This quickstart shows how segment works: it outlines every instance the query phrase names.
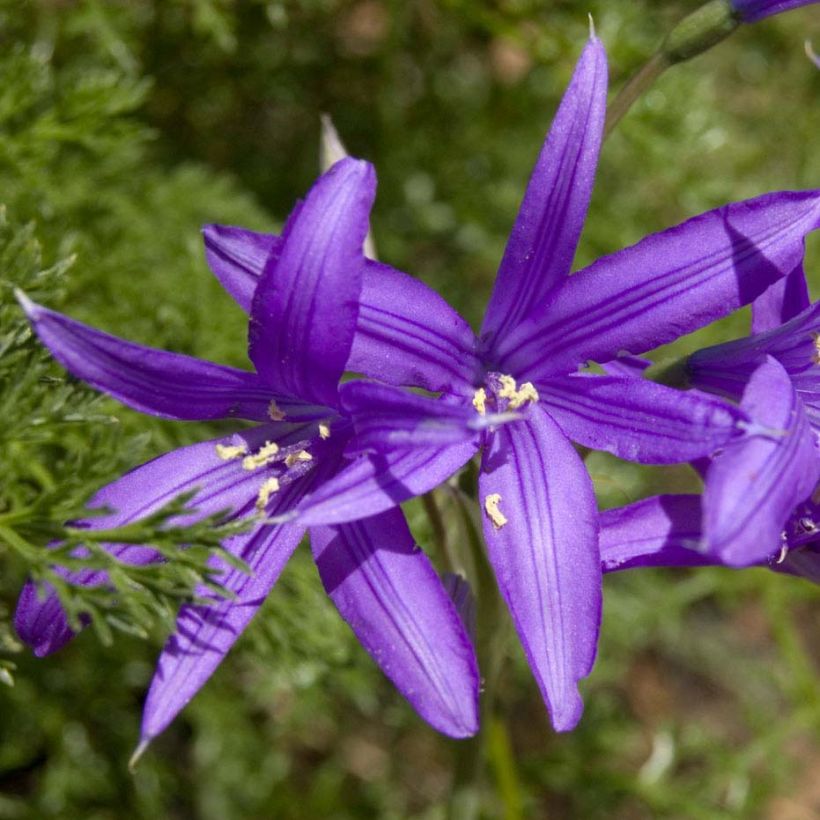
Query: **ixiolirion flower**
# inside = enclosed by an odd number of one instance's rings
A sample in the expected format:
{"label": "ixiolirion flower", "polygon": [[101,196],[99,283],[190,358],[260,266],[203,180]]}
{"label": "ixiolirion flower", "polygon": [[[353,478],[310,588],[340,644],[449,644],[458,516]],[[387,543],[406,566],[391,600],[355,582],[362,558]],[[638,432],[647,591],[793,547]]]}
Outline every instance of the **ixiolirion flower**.
{"label": "ixiolirion flower", "polygon": [[766,435],[730,442],[717,456],[695,464],[706,480],[703,496],[660,496],[602,514],[602,559],[606,570],[643,566],[722,565],[736,567],[763,565],[820,581],[820,509],[818,505],[820,412],[820,303],[811,305],[801,266],[767,290],[753,304],[752,336],[699,351],[686,360],[684,370],[692,384],[735,399],[768,430]]}
{"label": "ixiolirion flower", "polygon": [[[623,507],[605,511],[601,515],[601,555],[603,572],[612,572],[638,568],[721,566],[736,568],[718,555],[702,551],[703,537],[701,495],[688,494],[654,496]],[[765,567],[785,574],[801,576],[815,583],[820,583],[820,501],[815,493],[796,507],[785,522],[778,539],[766,543],[767,556],[747,566]]]}
{"label": "ixiolirion flower", "polygon": [[707,465],[699,465],[705,476],[703,504],[704,549],[729,565],[740,566],[758,563],[771,553],[772,544],[777,543],[789,513],[812,492],[820,477],[820,460],[817,447],[820,423],[820,303],[810,306],[804,273],[800,267],[761,296],[753,305],[753,330],[757,331],[747,338],[715,346],[696,352],[685,363],[689,380],[692,385],[735,399],[771,433],[739,443],[733,442]]}
{"label": "ixiolirion flower", "polygon": [[[259,278],[250,304],[249,351],[255,374],[125,342],[20,298],[39,337],[71,373],[143,412],[175,419],[246,418],[262,424],[231,436],[179,449],[143,465],[101,490],[89,506],[110,508],[110,512],[82,523],[88,527],[116,527],[152,513],[181,493],[195,489],[191,515],[178,520],[180,524],[227,509],[234,516],[251,516],[255,526],[247,533],[227,540],[225,547],[248,564],[251,575],[217,561],[220,581],[235,597],[226,600],[204,587],[196,592],[210,603],[182,606],[174,632],[162,652],[145,704],[140,748],[165,728],[203,685],[256,612],[305,532],[303,521],[272,525],[269,518],[286,512],[344,466],[353,429],[340,407],[338,384],[353,343],[364,264],[362,247],[375,190],[375,176],[370,164],[346,158],[321,177],[288,221],[275,251],[261,261]],[[455,608],[426,556],[416,547],[398,506],[369,517],[332,526],[311,525],[311,546],[324,587],[363,645],[417,711],[435,728],[456,738],[477,731],[479,680],[473,648]],[[60,648],[73,634],[54,592],[43,598],[31,583],[22,594],[14,622],[21,637],[41,656]],[[466,443],[431,467],[434,484],[452,472],[473,452]],[[149,546],[110,545],[121,560],[136,563],[158,559]],[[105,574],[89,571],[72,576],[80,584],[105,584]]]}
{"label": "ixiolirion flower", "polygon": [[[600,146],[606,100],[606,60],[602,45],[594,36],[585,48],[540,155],[505,252],[479,339],[453,310],[415,280],[381,273],[375,263],[366,263],[357,331],[347,368],[381,380],[382,384],[353,381],[340,388],[342,406],[356,425],[356,447],[373,449],[370,461],[358,460],[293,508],[294,521],[341,521],[378,511],[433,487],[423,469],[447,453],[461,463],[482,448],[479,494],[489,558],[556,729],[568,730],[577,723],[583,707],[576,684],[591,671],[600,621],[601,583],[597,514],[590,478],[571,441],[646,463],[670,463],[700,458],[745,435],[748,418],[743,410],[697,391],[683,392],[629,377],[578,373],[579,365],[652,349],[734,311],[797,266],[803,255],[803,236],[820,225],[819,192],[773,194],[711,211],[568,276],[589,201]],[[282,240],[231,228],[212,227],[205,232],[211,265],[228,290],[247,308],[262,257]],[[518,421],[479,433],[458,413],[473,408],[480,413],[516,414]],[[438,400],[402,390],[401,385],[441,393]]]}

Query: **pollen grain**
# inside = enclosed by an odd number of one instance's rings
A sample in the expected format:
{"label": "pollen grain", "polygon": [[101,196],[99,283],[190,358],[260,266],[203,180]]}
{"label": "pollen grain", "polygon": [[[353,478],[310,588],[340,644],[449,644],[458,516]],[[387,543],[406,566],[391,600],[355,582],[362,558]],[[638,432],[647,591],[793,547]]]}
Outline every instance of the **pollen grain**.
{"label": "pollen grain", "polygon": [[227,461],[242,457],[247,453],[247,447],[244,442],[239,445],[229,445],[217,444],[215,448],[217,456],[221,459]]}
{"label": "pollen grain", "polygon": [[275,400],[270,400],[267,410],[268,416],[274,421],[281,421],[285,419],[286,415],[278,406]]}
{"label": "pollen grain", "polygon": [[484,502],[484,508],[495,529],[498,530],[508,523],[508,519],[501,511],[499,507],[501,496],[499,493],[493,493],[486,496]]}
{"label": "pollen grain", "polygon": [[275,477],[270,477],[264,481],[259,490],[256,502],[256,507],[260,512],[264,511],[270,499],[270,497],[280,489],[280,485],[279,480]]}
{"label": "pollen grain", "polygon": [[278,443],[267,441],[256,453],[246,456],[243,460],[242,465],[245,470],[252,471],[261,467],[265,466],[275,459],[279,451]]}

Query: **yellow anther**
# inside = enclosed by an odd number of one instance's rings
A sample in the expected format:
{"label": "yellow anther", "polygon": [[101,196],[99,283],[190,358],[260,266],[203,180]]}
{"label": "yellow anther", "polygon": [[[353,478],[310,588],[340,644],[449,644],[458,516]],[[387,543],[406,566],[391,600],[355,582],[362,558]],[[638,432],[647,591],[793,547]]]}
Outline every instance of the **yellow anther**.
{"label": "yellow anther", "polygon": [[515,410],[523,406],[524,404],[537,402],[540,398],[537,391],[531,382],[525,382],[518,389],[515,379],[508,375],[502,375],[498,377],[501,384],[501,389],[498,393],[499,398],[504,398],[508,399],[508,409]]}
{"label": "yellow anther", "polygon": [[813,342],[814,348],[812,356],[812,363],[820,365],[820,333],[816,332],[811,333]]}
{"label": "yellow anther", "polygon": [[270,477],[264,481],[259,490],[256,502],[256,507],[260,512],[264,510],[268,503],[272,494],[276,493],[280,488],[279,480],[275,477]]}
{"label": "yellow anther", "polygon": [[319,434],[321,439],[328,439],[330,436],[330,427],[328,424],[320,423],[318,426]]}
{"label": "yellow anther", "polygon": [[312,460],[312,456],[307,450],[302,450],[295,453],[292,453],[286,456],[285,461],[286,466],[289,468],[293,467],[297,462],[306,462]]}
{"label": "yellow anther", "polygon": [[245,470],[251,471],[264,466],[274,460],[279,451],[279,446],[274,442],[267,441],[256,453],[246,456],[243,460],[242,465]]}
{"label": "yellow anther", "polygon": [[274,421],[280,421],[284,419],[286,414],[279,408],[275,400],[271,400],[269,403],[267,412],[269,417]]}
{"label": "yellow anther", "polygon": [[485,388],[478,388],[475,392],[472,401],[473,406],[480,415],[485,415],[486,411],[486,402],[487,396]]}
{"label": "yellow anther", "polygon": [[498,507],[501,500],[501,496],[498,492],[486,496],[484,502],[485,510],[493,525],[497,530],[507,524],[508,520]]}
{"label": "yellow anther", "polygon": [[215,448],[217,455],[220,459],[228,461],[243,456],[247,453],[247,445],[243,443],[239,445],[227,445],[217,444]]}

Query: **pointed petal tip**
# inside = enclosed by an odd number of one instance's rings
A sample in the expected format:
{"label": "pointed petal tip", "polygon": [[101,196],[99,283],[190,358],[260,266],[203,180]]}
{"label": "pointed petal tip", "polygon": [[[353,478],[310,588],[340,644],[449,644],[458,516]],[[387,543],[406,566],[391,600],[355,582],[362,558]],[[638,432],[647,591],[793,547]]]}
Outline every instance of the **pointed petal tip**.
{"label": "pointed petal tip", "polygon": [[21,288],[15,288],[13,292],[15,297],[22,308],[29,317],[33,319],[40,307],[30,299]]}
{"label": "pointed petal tip", "polygon": [[576,687],[570,696],[556,709],[550,709],[550,719],[554,730],[559,733],[563,733],[571,731],[576,728],[582,716],[584,707],[582,698]]}
{"label": "pointed petal tip", "polygon": [[142,738],[139,743],[128,762],[128,769],[131,774],[134,774],[138,765],[140,760],[149,746],[152,738]]}
{"label": "pointed petal tip", "polygon": [[456,740],[464,740],[474,736],[478,733],[480,727],[479,723],[478,710],[476,709],[475,714],[454,716],[453,723],[433,727],[446,736]]}
{"label": "pointed petal tip", "polygon": [[588,13],[589,27],[589,38],[591,42],[597,41],[598,39],[596,33],[595,25],[592,13]]}

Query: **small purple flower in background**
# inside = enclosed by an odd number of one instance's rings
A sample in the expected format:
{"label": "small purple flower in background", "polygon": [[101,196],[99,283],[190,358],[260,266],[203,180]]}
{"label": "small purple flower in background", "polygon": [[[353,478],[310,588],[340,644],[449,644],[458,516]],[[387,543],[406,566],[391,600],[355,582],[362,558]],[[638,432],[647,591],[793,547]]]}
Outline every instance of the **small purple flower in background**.
{"label": "small purple flower in background", "polygon": [[731,443],[705,467],[704,516],[704,548],[727,563],[740,566],[756,563],[770,555],[790,512],[812,492],[820,476],[817,448],[820,424],[820,303],[810,305],[803,269],[799,267],[757,299],[753,307],[753,333],[750,337],[700,350],[687,359],[687,371],[692,385],[741,401],[741,407],[772,432],[737,443]]}
{"label": "small purple flower in background", "polygon": [[820,430],[820,303],[810,306],[803,269],[799,267],[757,299],[753,307],[753,336],[693,353],[687,364],[692,383],[736,399],[769,433],[739,442],[730,442],[721,453],[700,467],[705,476],[705,493],[701,496],[659,496],[601,514],[602,560],[606,571],[644,566],[724,565],[737,567],[763,565],[820,582],[820,507],[817,493],[820,476],[818,445]]}
{"label": "small purple flower in background", "polygon": [[731,7],[741,20],[746,23],[752,23],[773,15],[803,6],[815,4],[818,0],[730,0]]}
{"label": "small purple flower in background", "polygon": [[[70,372],[138,410],[173,419],[245,418],[264,423],[226,438],[182,448],[141,466],[99,492],[89,506],[111,508],[112,513],[83,522],[87,527],[116,527],[144,517],[185,491],[197,489],[191,504],[196,512],[179,520],[180,524],[228,509],[233,516],[251,516],[256,522],[248,533],[228,539],[224,547],[249,564],[251,575],[217,561],[220,583],[235,596],[228,600],[203,587],[196,592],[210,603],[182,606],[174,632],[162,652],[145,705],[140,748],[162,731],[203,685],[256,612],[306,530],[302,521],[273,525],[270,518],[285,513],[343,467],[353,428],[340,410],[338,384],[353,344],[364,263],[362,247],[375,190],[375,176],[370,164],[346,158],[322,176],[288,220],[275,252],[260,258],[260,277],[250,302],[249,355],[257,372],[246,372],[122,341],[20,298],[39,337]],[[398,506],[367,518],[334,526],[311,526],[311,546],[324,587],[363,645],[417,711],[435,728],[456,738],[471,735],[478,729],[478,674],[473,648],[455,608],[427,557],[416,547]],[[73,635],[54,591],[42,598],[31,582],[21,596],[14,622],[20,635],[41,656],[62,647]],[[123,562],[144,563],[158,559],[149,546],[111,545],[111,549]],[[444,473],[431,479],[437,483],[467,460],[473,449],[462,444],[437,461]],[[76,583],[105,584],[104,572],[69,573]]]}
{"label": "small purple flower in background", "polygon": [[[663,495],[645,499],[624,507],[608,510],[600,514],[602,570],[606,573],[636,568],[670,567],[732,566],[716,555],[702,551],[703,534],[701,497],[697,495]],[[769,568],[778,572],[803,577],[815,583],[820,583],[820,501],[815,494],[797,506],[787,520],[777,541],[768,543],[769,557],[749,565]]]}
{"label": "small purple flower in background", "polygon": [[[568,730],[576,724],[583,708],[576,683],[589,673],[594,659],[600,618],[601,586],[596,507],[590,479],[570,440],[644,463],[674,463],[708,455],[742,435],[748,419],[744,411],[697,391],[685,393],[626,375],[595,376],[576,372],[588,360],[606,363],[626,352],[638,353],[666,343],[746,304],[801,261],[803,236],[820,225],[820,195],[816,192],[774,194],[720,208],[643,241],[568,277],[590,196],[601,140],[606,98],[606,58],[600,42],[594,37],[585,49],[538,160],[505,252],[479,341],[464,320],[419,282],[380,271],[377,263],[366,262],[357,332],[348,368],[392,385],[353,381],[341,387],[342,404],[357,429],[353,446],[375,450],[370,462],[358,460],[294,508],[302,522],[340,520],[371,513],[435,486],[423,476],[432,444],[440,445],[437,458],[454,448],[483,449],[479,486],[489,558],[556,729]],[[247,305],[263,255],[281,240],[236,229],[213,227],[205,232],[212,268],[241,304]],[[519,421],[481,433],[465,410],[519,415]],[[399,389],[405,385],[443,394],[438,401]],[[389,466],[375,482],[377,466]]]}

